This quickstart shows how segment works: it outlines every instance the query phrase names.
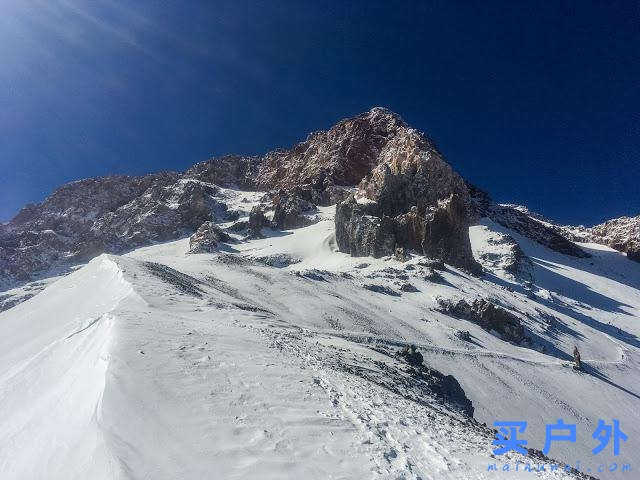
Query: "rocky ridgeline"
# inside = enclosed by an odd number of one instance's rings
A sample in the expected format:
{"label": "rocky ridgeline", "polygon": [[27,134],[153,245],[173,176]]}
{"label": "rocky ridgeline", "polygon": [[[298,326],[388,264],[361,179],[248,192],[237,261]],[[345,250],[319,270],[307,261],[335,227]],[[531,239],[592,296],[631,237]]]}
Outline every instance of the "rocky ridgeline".
{"label": "rocky ridgeline", "polygon": [[214,221],[226,215],[226,205],[217,198],[218,187],[183,178],[177,173],[161,173],[138,177],[116,176],[84,180],[68,184],[57,190],[41,204],[27,206],[10,222],[0,228],[0,271],[2,277],[17,280],[30,280],[32,275],[59,264],[72,264],[85,261],[103,252],[121,252],[156,242],[168,241],[191,233],[207,221]]}
{"label": "rocky ridgeline", "polygon": [[[13,220],[0,226],[0,282],[26,281],[56,265],[72,265],[104,252],[118,253],[156,242],[168,241],[192,234],[209,221],[192,241],[194,251],[211,251],[221,240],[221,232],[213,226],[216,222],[233,220],[237,212],[228,212],[220,187],[267,192],[264,205],[233,227],[251,237],[259,236],[262,226],[284,229],[306,226],[318,205],[337,204],[336,237],[338,248],[353,255],[391,255],[398,249],[410,249],[472,272],[480,272],[480,267],[472,257],[467,228],[476,217],[486,216],[559,252],[580,257],[588,255],[572,242],[585,236],[627,252],[631,258],[638,258],[638,218],[611,221],[582,233],[547,223],[514,207],[495,204],[482,192],[467,184],[450,166],[427,137],[410,127],[397,115],[383,108],[374,108],[368,112],[342,121],[326,131],[312,133],[302,142],[287,150],[277,150],[262,156],[221,156],[199,163],[182,173],[166,172],[136,177],[113,176],[76,181],[60,187],[42,203],[26,205]],[[273,210],[273,220],[266,220],[264,209]]]}
{"label": "rocky ridgeline", "polygon": [[630,259],[640,262],[640,215],[635,217],[629,217],[625,216],[607,221],[603,223],[590,228],[581,226],[576,227],[568,226],[555,226],[566,236],[574,241],[598,243],[626,253]]}
{"label": "rocky ridgeline", "polygon": [[374,108],[368,112],[342,121],[326,131],[315,132],[289,150],[279,149],[262,156],[227,156],[214,158],[197,164],[185,172],[185,176],[221,186],[243,188],[265,191],[276,189],[296,189],[315,204],[331,205],[344,198],[347,192],[345,188],[355,186],[380,163],[380,154],[390,140],[409,128],[399,116],[383,108]]}
{"label": "rocky ridgeline", "polygon": [[640,262],[640,216],[632,217],[625,216],[607,221],[592,227],[559,225],[552,221],[536,213],[529,210],[525,206],[497,204],[492,201],[487,193],[468,183],[467,184],[471,197],[472,213],[476,218],[487,217],[502,225],[530,238],[547,247],[565,254],[578,257],[587,258],[589,254],[577,246],[574,242],[595,243],[608,246],[616,250],[626,253],[629,259]]}
{"label": "rocky ridgeline", "polygon": [[498,204],[492,201],[487,193],[472,185],[467,183],[471,199],[471,211],[474,218],[487,217],[497,223],[537,242],[551,249],[567,255],[583,258],[591,256],[574,243],[575,242],[553,225],[530,212],[526,208],[516,205]]}
{"label": "rocky ridgeline", "polygon": [[635,217],[622,217],[605,222],[590,229],[592,241],[610,246],[610,247],[620,251],[626,252],[628,257],[636,261],[640,262],[640,215]]}

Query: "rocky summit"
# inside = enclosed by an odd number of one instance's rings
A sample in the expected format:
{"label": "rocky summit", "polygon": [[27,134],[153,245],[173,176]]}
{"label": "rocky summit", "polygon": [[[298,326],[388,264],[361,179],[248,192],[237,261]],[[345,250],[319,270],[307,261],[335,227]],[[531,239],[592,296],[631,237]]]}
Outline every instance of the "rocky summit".
{"label": "rocky summit", "polygon": [[[632,259],[640,259],[639,236],[640,217],[615,219],[592,228],[558,226],[516,206],[495,204],[487,194],[466,182],[451,166],[428,137],[407,125],[398,115],[384,108],[377,107],[360,115],[341,121],[327,131],[315,132],[289,150],[276,150],[261,156],[221,156],[199,163],[182,173],[165,172],[136,177],[112,176],[76,181],[60,187],[42,203],[26,205],[9,223],[0,225],[0,271],[4,287],[45,275],[54,267],[64,269],[104,252],[119,253],[143,246],[191,235],[205,224],[194,240],[195,248],[210,249],[217,245],[222,227],[212,230],[214,224],[230,223],[223,228],[246,233],[248,237],[260,236],[263,226],[278,230],[302,227],[314,222],[316,207],[337,204],[335,220],[336,242],[339,249],[352,255],[380,257],[393,254],[398,249],[416,252],[477,274],[482,270],[471,253],[468,227],[478,219],[486,217],[553,250],[576,257],[589,256],[574,242],[587,241],[605,244],[624,252]],[[226,187],[264,194],[261,204],[249,218],[237,220],[241,212],[230,208],[223,191]]]}

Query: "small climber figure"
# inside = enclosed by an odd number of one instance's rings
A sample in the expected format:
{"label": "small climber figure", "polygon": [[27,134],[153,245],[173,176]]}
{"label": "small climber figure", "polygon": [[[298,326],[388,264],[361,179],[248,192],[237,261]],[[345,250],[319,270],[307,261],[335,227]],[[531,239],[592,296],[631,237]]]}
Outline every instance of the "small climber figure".
{"label": "small climber figure", "polygon": [[581,360],[580,353],[577,347],[578,346],[574,346],[573,356],[574,358],[574,366],[573,368],[577,370],[582,370]]}

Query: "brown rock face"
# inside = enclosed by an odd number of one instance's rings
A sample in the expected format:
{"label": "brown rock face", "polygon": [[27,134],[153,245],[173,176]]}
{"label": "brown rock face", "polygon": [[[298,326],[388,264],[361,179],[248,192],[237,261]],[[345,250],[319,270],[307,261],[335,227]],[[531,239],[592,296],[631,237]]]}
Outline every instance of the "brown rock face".
{"label": "brown rock face", "polygon": [[640,262],[640,215],[635,217],[622,217],[610,220],[602,224],[594,226],[590,229],[591,240],[597,243],[605,244],[619,251],[626,252],[629,259]]}
{"label": "brown rock face", "polygon": [[282,188],[303,185],[312,185],[322,191],[331,185],[351,186],[356,184],[379,163],[380,154],[390,140],[407,128],[406,124],[395,114],[383,108],[374,108],[368,112],[342,121],[327,131],[311,133],[307,139],[287,151],[277,151],[269,153],[263,158],[256,181],[256,189]]}
{"label": "brown rock face", "polygon": [[346,197],[345,190],[340,187],[357,185],[380,161],[380,155],[390,140],[410,129],[399,116],[383,108],[373,108],[369,112],[341,121],[327,131],[315,132],[289,150],[276,150],[260,157],[227,156],[214,158],[197,164],[185,172],[186,176],[224,186],[235,186],[259,190],[288,189],[305,186],[314,189],[320,197],[318,201],[325,205],[330,205]]}
{"label": "brown rock face", "polygon": [[424,214],[426,208],[436,205],[439,201],[454,193],[458,195],[465,205],[469,203],[469,195],[464,181],[443,158],[431,141],[413,129],[405,128],[389,140],[380,153],[379,163],[362,181],[359,186],[359,196],[377,202],[382,214],[394,216],[408,212],[414,205],[420,214]]}

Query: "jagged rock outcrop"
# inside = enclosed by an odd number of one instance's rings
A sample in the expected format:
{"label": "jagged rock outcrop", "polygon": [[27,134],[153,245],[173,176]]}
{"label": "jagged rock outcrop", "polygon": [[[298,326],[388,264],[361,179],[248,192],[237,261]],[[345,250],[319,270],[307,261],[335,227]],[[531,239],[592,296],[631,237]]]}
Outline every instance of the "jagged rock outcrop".
{"label": "jagged rock outcrop", "polygon": [[197,164],[185,172],[186,176],[222,186],[233,186],[258,190],[285,189],[305,187],[316,192],[318,203],[329,205],[345,198],[348,192],[344,187],[356,185],[380,163],[380,154],[392,138],[408,129],[407,125],[398,115],[383,108],[376,107],[360,115],[343,120],[328,130],[311,133],[305,141],[299,143],[288,150],[280,149],[268,153],[263,156],[227,156],[214,158]]}
{"label": "jagged rock outcrop", "polygon": [[376,257],[393,254],[397,247],[414,250],[472,272],[479,272],[480,268],[473,258],[468,235],[470,202],[469,193],[464,181],[445,161],[432,142],[419,132],[402,125],[380,150],[377,165],[359,182],[356,193],[336,206],[336,241],[340,250],[358,256],[372,255]]}
{"label": "jagged rock outcrop", "polygon": [[457,195],[465,205],[469,205],[469,195],[464,181],[444,159],[430,140],[413,129],[403,128],[391,139],[380,153],[379,164],[359,183],[357,196],[377,203],[379,214],[395,216],[408,212],[413,206],[420,213],[453,194]]}
{"label": "jagged rock outcrop", "polygon": [[0,276],[17,280],[29,280],[36,273],[59,263],[71,264],[84,261],[105,252],[117,253],[155,242],[172,240],[191,233],[203,223],[225,215],[226,207],[217,197],[217,187],[200,182],[181,179],[177,173],[162,173],[138,177],[117,176],[84,180],[63,186],[39,205],[29,205],[0,230]]}
{"label": "jagged rock outcrop", "polygon": [[626,253],[628,258],[635,261],[640,262],[640,215],[635,217],[622,217],[605,222],[589,229],[590,236],[590,240],[596,243],[603,244],[615,249]]}
{"label": "jagged rock outcrop", "polygon": [[525,330],[519,318],[505,309],[483,299],[475,299],[471,307],[474,320],[483,328],[489,331],[496,331],[506,340],[516,343],[522,342],[525,338]]}
{"label": "jagged rock outcrop", "polygon": [[306,195],[298,189],[292,192],[288,192],[281,189],[273,198],[274,212],[272,222],[274,227],[278,229],[288,229],[302,227],[311,223],[311,221],[306,215],[317,211],[316,203],[313,202],[313,193],[309,192],[308,199],[302,198]]}
{"label": "jagged rock outcrop", "polygon": [[405,346],[398,354],[403,357],[410,365],[417,366],[422,366],[424,358],[422,354],[417,350],[415,345],[411,345],[409,346]]}
{"label": "jagged rock outcrop", "polygon": [[379,217],[375,215],[376,209],[370,204],[359,204],[352,195],[350,197],[336,206],[335,226],[336,242],[340,250],[353,256],[368,256],[379,257],[393,254],[396,246],[395,231],[395,223],[393,219],[387,216]]}
{"label": "jagged rock outcrop", "polygon": [[429,208],[425,216],[421,238],[422,252],[429,257],[440,259],[449,264],[463,268],[477,274],[482,270],[473,257],[470,244],[468,228],[469,224],[466,208],[461,197],[453,193],[446,199],[439,201],[437,206]]}
{"label": "jagged rock outcrop", "polygon": [[206,221],[213,221],[226,215],[226,205],[217,198],[218,191],[217,187],[199,182],[181,180],[168,187],[152,187],[126,205],[114,212],[108,212],[96,221],[91,231],[104,240],[108,250],[120,251],[145,245],[152,242],[167,241],[193,232]]}
{"label": "jagged rock outcrop", "polygon": [[296,186],[309,185],[322,193],[330,186],[352,186],[357,184],[380,163],[380,154],[391,140],[408,127],[399,116],[383,108],[373,108],[368,112],[342,121],[328,130],[310,134],[307,139],[287,151],[278,150],[264,156],[256,182],[256,189],[289,188]]}
{"label": "jagged rock outcrop", "polygon": [[262,228],[270,225],[270,221],[266,218],[264,210],[261,206],[254,206],[251,211],[249,215],[248,226],[250,236],[254,238],[262,238]]}
{"label": "jagged rock outcrop", "polygon": [[470,305],[464,298],[457,301],[453,301],[448,299],[440,299],[439,302],[440,311],[453,316],[471,321],[487,331],[493,331],[497,333],[505,340],[518,344],[522,342],[525,338],[525,330],[519,318],[507,310],[492,303],[482,298],[476,298]]}
{"label": "jagged rock outcrop", "polygon": [[208,183],[218,185],[224,187],[237,188],[251,190],[255,188],[255,179],[260,167],[262,157],[254,156],[225,155],[195,164],[184,173],[185,178],[193,178]]}
{"label": "jagged rock outcrop", "polygon": [[451,404],[469,417],[473,417],[474,411],[473,403],[466,395],[462,387],[456,378],[451,375],[445,375],[436,370],[424,366],[418,371],[416,371],[416,375],[425,378],[429,378],[430,387],[432,392],[438,396]]}
{"label": "jagged rock outcrop", "polygon": [[193,235],[189,238],[189,253],[208,253],[216,251],[221,243],[230,241],[232,239],[221,228],[211,221],[207,221],[201,225]]}
{"label": "jagged rock outcrop", "polygon": [[468,416],[473,418],[474,408],[472,402],[466,395],[457,379],[451,375],[445,375],[438,371],[423,364],[424,357],[418,350],[415,345],[411,345],[405,347],[395,354],[399,357],[405,360],[410,366],[409,372],[414,380],[420,382],[425,382],[429,391],[450,404]]}

